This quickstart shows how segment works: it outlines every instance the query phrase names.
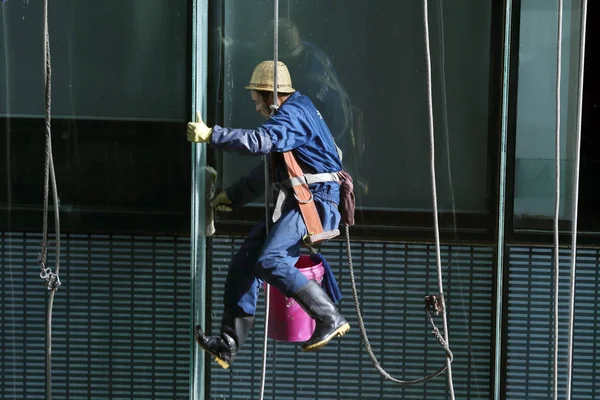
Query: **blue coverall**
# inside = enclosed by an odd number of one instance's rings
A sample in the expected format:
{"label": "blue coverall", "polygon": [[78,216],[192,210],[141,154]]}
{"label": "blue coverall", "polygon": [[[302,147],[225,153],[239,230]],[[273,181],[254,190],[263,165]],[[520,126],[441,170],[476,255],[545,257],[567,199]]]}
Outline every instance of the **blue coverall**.
{"label": "blue coverall", "polygon": [[[293,195],[287,197],[281,216],[266,235],[265,222],[260,222],[254,227],[241,247],[231,260],[225,287],[224,302],[226,308],[237,314],[254,315],[258,296],[263,280],[289,297],[308,282],[307,278],[295,268],[303,238],[308,231]],[[252,154],[281,153],[292,150],[304,173],[340,172],[343,168],[332,136],[323,118],[308,97],[295,91],[268,121],[255,130],[235,129],[213,126],[211,145],[224,150]],[[325,182],[309,185],[325,231],[337,229],[340,222],[338,207],[340,199],[340,188],[338,182]],[[263,192],[264,174],[260,165],[251,174],[225,191],[235,207],[243,206]],[[275,181],[281,181],[288,178],[285,166],[274,163],[272,167]]]}

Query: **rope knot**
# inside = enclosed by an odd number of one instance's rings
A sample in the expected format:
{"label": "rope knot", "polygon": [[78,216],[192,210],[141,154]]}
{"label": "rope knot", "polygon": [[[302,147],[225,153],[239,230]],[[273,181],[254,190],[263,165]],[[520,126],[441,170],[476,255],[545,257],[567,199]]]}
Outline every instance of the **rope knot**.
{"label": "rope knot", "polygon": [[40,278],[46,281],[46,286],[48,290],[54,290],[58,289],[61,285],[61,282],[59,276],[52,271],[51,268],[43,268],[41,272],[40,273]]}

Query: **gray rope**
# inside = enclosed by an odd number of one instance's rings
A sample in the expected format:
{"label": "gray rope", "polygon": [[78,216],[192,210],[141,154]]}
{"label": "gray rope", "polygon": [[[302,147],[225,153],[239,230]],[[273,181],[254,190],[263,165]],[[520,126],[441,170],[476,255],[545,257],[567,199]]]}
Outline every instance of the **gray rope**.
{"label": "gray rope", "polygon": [[[447,346],[449,347],[448,326],[445,302],[443,288],[443,282],[441,262],[441,249],[439,227],[436,177],[435,166],[435,144],[432,85],[432,69],[429,24],[428,0],[424,0],[424,17],[425,41],[427,76],[428,100],[428,115],[430,148],[430,159],[432,190],[434,228],[436,251],[436,259],[438,279],[438,284],[441,306],[444,311],[442,315],[444,334],[444,339]],[[451,364],[452,360],[447,358],[448,389],[452,400],[456,399],[455,398]]]}
{"label": "gray rope", "polygon": [[279,34],[278,30],[279,22],[279,0],[275,0],[274,3],[274,55],[273,59],[274,67],[273,74],[274,72],[273,104],[271,107],[271,112],[273,113],[279,108],[278,89],[278,38]]}
{"label": "gray rope", "polygon": [[[58,197],[55,172],[52,151],[51,120],[51,79],[52,75],[48,26],[48,0],[44,0],[43,6],[44,20],[44,64],[45,100],[45,127],[46,137],[45,160],[44,189],[43,219],[42,238],[41,248],[38,260],[42,269],[40,276],[47,281],[48,290],[56,289],[60,285],[60,281],[58,277],[59,270],[60,250],[60,227]],[[52,184],[55,218],[56,242],[56,271],[54,274],[51,269],[46,267],[48,244],[48,214],[49,192],[50,183]]]}
{"label": "gray rope", "polygon": [[505,239],[506,205],[507,175],[507,148],[508,126],[509,82],[511,62],[512,23],[513,5],[513,0],[506,1],[503,59],[503,82],[501,128],[500,155],[499,194],[498,198],[496,260],[496,295],[495,318],[496,333],[494,340],[494,381],[493,400],[498,400],[502,398],[504,388],[501,379],[502,364],[503,358],[502,349],[503,339],[502,335],[503,327],[503,309],[504,301],[503,296]]}
{"label": "gray rope", "polygon": [[580,47],[580,62],[578,74],[579,83],[577,113],[577,123],[573,191],[572,216],[571,265],[569,311],[568,352],[568,371],[566,393],[566,400],[571,400],[572,377],[573,371],[572,365],[573,361],[573,344],[574,322],[575,294],[576,272],[577,240],[578,218],[579,184],[581,143],[582,129],[583,87],[585,67],[585,52],[586,36],[587,14],[587,0],[582,0],[581,32]]}
{"label": "gray rope", "polygon": [[278,38],[279,34],[278,30],[279,8],[279,0],[275,0],[274,3],[274,54],[273,60],[274,64],[274,79],[273,100],[273,104],[276,110],[279,106],[278,93]]}
{"label": "gray rope", "polygon": [[[273,106],[271,106],[271,116],[277,111],[279,104],[277,87],[278,79],[278,38],[279,0],[274,0],[274,59]],[[264,399],[265,384],[266,378],[267,353],[268,347],[268,327],[269,319],[270,297],[270,288],[268,284],[265,295],[265,305],[266,309],[265,316],[265,321],[263,345],[262,368],[260,395],[260,400]],[[270,209],[269,204],[270,195],[268,155],[264,155],[265,199],[265,224],[266,236],[269,232],[269,213]]]}
{"label": "gray rope", "polygon": [[[60,259],[60,232],[59,203],[54,164],[52,153],[51,120],[51,79],[52,75],[48,23],[48,0],[43,0],[44,57],[45,111],[46,152],[45,156],[44,189],[43,220],[41,248],[38,257],[38,262],[41,268],[40,277],[46,281],[47,288],[50,292],[47,306],[46,319],[46,396],[48,400],[52,399],[51,370],[52,319],[54,299],[55,292],[61,284],[59,277]],[[54,203],[55,225],[56,239],[55,272],[50,268],[46,266],[48,250],[48,216],[49,188],[51,182]]]}
{"label": "gray rope", "polygon": [[[344,225],[346,244],[346,248],[349,266],[350,277],[354,302],[356,312],[358,320],[360,335],[369,356],[374,366],[381,375],[386,379],[401,385],[410,385],[424,383],[433,379],[447,370],[447,364],[445,364],[437,371],[419,379],[411,380],[401,380],[390,375],[381,365],[373,351],[367,334],[359,302],[353,266],[349,232],[349,227]],[[444,349],[446,353],[447,360],[451,363],[453,359],[453,355],[446,342],[435,325],[431,314],[427,311],[428,319],[432,326],[432,332]]]}
{"label": "gray rope", "polygon": [[560,271],[559,258],[559,228],[560,194],[560,154],[561,92],[562,34],[563,0],[558,0],[558,22],[557,45],[557,60],[556,95],[556,119],[555,142],[555,196],[554,219],[554,357],[553,380],[553,399],[558,400],[558,355],[559,351],[558,347],[559,329],[559,278]]}

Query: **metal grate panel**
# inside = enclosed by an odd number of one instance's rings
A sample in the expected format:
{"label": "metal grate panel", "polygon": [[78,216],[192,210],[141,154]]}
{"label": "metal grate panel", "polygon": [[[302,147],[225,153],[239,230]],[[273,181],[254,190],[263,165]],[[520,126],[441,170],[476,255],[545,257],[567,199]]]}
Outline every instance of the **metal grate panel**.
{"label": "metal grate panel", "polygon": [[[392,375],[405,379],[418,378],[439,368],[445,360],[442,349],[431,334],[423,309],[423,296],[437,293],[437,277],[435,263],[435,247],[428,245],[367,243],[353,242],[354,267],[367,330],[374,351],[382,364]],[[344,243],[334,242],[323,246],[322,251],[335,272],[344,296],[341,308],[352,327],[349,334],[316,353],[301,353],[298,344],[270,341],[265,399],[434,399],[447,398],[446,377],[439,377],[430,383],[404,388],[383,380],[374,368],[360,341],[358,326],[353,304]],[[444,246],[442,250],[446,294],[449,300],[450,343],[455,356],[453,368],[456,398],[490,399],[491,356],[492,292],[493,249],[489,247]],[[211,363],[211,399],[255,399],[259,396],[264,324],[264,300],[261,296],[255,327],[230,371],[223,370]],[[212,332],[217,332],[222,314],[222,296],[229,258],[242,243],[241,239],[215,238],[213,250],[213,277],[211,299],[213,306]]]}
{"label": "metal grate panel", "polygon": [[[169,237],[78,235],[66,235],[61,238],[61,264],[60,275],[63,285],[56,293],[53,318],[52,376],[53,374],[53,399],[177,399],[189,397],[190,302],[189,239]],[[5,399],[45,399],[45,305],[47,294],[36,261],[41,236],[33,234],[0,233],[0,263],[3,267],[4,289],[0,293],[2,304],[0,336],[3,346],[0,368],[0,398]],[[51,250],[49,264],[53,262]]]}
{"label": "metal grate panel", "polygon": [[[544,247],[535,248],[511,247],[509,251],[509,290],[507,374],[507,399],[548,399],[553,397],[554,329],[553,325],[554,313],[554,290],[553,249]],[[576,303],[575,312],[572,399],[590,400],[600,398],[600,385],[593,372],[600,368],[600,342],[597,330],[600,325],[600,315],[597,305],[597,294],[600,290],[600,272],[599,267],[600,249],[578,249],[577,254]],[[559,394],[561,398],[565,395],[567,371],[568,323],[569,304],[570,262],[571,252],[568,248],[560,251],[559,328]]]}

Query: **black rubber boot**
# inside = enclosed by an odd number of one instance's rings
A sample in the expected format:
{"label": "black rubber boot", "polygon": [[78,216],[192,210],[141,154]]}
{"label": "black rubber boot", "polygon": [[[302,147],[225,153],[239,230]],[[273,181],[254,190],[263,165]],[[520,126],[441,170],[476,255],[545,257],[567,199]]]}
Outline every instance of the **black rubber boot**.
{"label": "black rubber boot", "polygon": [[350,326],[342,315],[338,311],[333,303],[327,294],[317,282],[311,280],[292,296],[296,301],[307,313],[311,317],[316,320],[316,326],[313,334],[310,339],[302,344],[301,351],[314,351],[328,344],[329,341],[335,337],[340,337],[349,331]]}
{"label": "black rubber boot", "polygon": [[199,325],[195,327],[195,335],[199,346],[209,353],[222,368],[228,369],[233,362],[237,354],[245,340],[254,322],[254,316],[235,317],[226,311],[223,316],[220,336],[206,336]]}

